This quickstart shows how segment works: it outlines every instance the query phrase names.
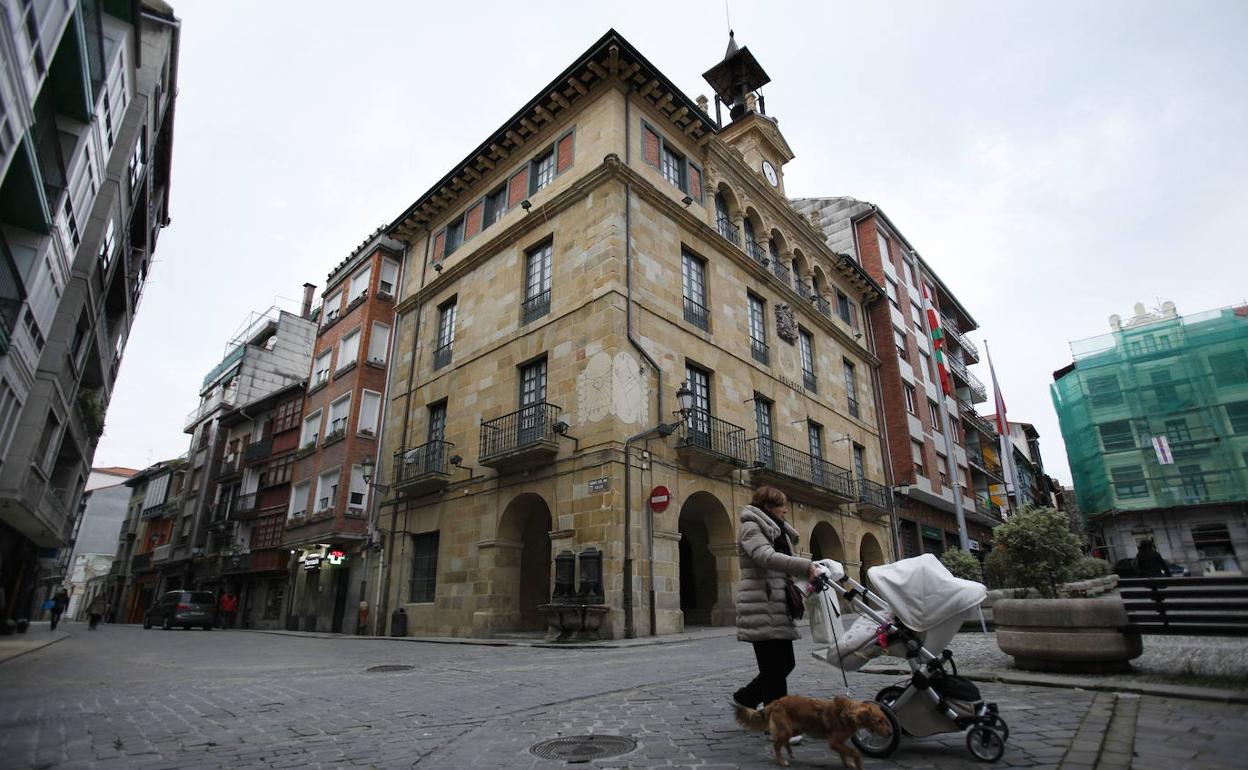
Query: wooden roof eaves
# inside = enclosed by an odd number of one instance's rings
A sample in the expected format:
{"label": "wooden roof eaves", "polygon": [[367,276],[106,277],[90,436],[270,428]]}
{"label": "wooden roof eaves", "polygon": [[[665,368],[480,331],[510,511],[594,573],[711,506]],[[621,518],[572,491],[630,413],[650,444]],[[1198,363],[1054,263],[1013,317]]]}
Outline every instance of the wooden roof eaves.
{"label": "wooden roof eaves", "polygon": [[387,234],[393,235],[411,219],[418,218],[421,225],[426,225],[438,215],[438,199],[462,172],[464,168],[505,157],[523,145],[525,140],[519,133],[524,121],[540,120],[537,107],[556,117],[559,111],[570,109],[576,100],[588,94],[594,84],[620,78],[655,80],[663,92],[670,92],[672,102],[691,109],[683,117],[699,124],[703,135],[718,130],[709,116],[697,109],[696,105],[614,29],[610,29],[583,54],[481,144],[408,208],[387,227]]}

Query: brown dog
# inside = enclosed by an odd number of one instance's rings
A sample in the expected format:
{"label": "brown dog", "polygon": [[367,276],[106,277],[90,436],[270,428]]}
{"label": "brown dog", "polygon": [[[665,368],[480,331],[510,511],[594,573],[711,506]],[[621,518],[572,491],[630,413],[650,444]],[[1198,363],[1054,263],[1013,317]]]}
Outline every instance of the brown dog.
{"label": "brown dog", "polygon": [[891,731],[891,723],[877,704],[837,697],[833,700],[824,700],[803,696],[791,695],[777,699],[759,710],[736,705],[736,719],[746,729],[752,731],[769,731],[773,742],[776,761],[783,767],[788,767],[788,761],[782,756],[781,749],[786,747],[791,758],[793,753],[788,740],[795,735],[804,735],[809,738],[828,740],[830,748],[840,754],[845,767],[862,770],[861,755],[848,740],[859,728],[866,728],[879,735],[888,735]]}

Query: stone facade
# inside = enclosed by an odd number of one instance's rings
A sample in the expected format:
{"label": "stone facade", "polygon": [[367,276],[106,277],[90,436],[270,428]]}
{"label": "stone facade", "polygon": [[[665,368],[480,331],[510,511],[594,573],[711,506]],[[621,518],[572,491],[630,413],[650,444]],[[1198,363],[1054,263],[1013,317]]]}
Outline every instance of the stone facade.
{"label": "stone facade", "polygon": [[[537,607],[550,599],[554,556],[562,551],[602,550],[607,636],[676,632],[693,623],[731,624],[737,571],[736,519],[755,482],[766,477],[791,492],[793,523],[803,535],[799,549],[849,562],[879,563],[892,551],[889,516],[857,504],[853,446],[861,453],[862,478],[882,485],[884,474],[869,372],[879,362],[847,325],[821,311],[809,294],[835,286],[864,306],[879,297],[877,284],[826,248],[820,236],[761,175],[761,158],[780,168],[792,156],[772,119],[753,111],[721,129],[614,33],[607,34],[525,115],[499,130],[480,157],[421,199],[390,228],[408,247],[382,452],[391,491],[378,505],[385,546],[383,623],[401,607],[409,634],[488,636],[547,627]],[[769,305],[788,304],[811,346],[811,367],[803,367],[800,345],[780,339],[771,309],[763,315],[766,361],[760,361],[758,331],[751,333],[748,294]],[[739,244],[745,219],[786,265],[798,265],[800,281],[782,280],[775,264],[764,266]],[[693,367],[708,376],[703,410],[682,422],[674,395]],[[850,417],[842,371],[845,360],[854,363],[861,409]],[[671,491],[671,506],[651,513],[646,500],[658,485]],[[811,456],[811,423],[821,426],[822,460]],[[700,288],[689,288],[689,261],[701,266]],[[496,189],[512,204],[504,213],[490,206]],[[477,205],[485,207],[484,226],[476,230]],[[544,159],[558,145],[557,161]]]}

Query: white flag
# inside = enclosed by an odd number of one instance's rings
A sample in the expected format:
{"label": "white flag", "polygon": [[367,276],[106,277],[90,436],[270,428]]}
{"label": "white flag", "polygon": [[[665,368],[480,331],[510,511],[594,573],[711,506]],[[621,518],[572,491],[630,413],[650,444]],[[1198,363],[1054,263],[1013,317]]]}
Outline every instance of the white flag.
{"label": "white flag", "polygon": [[1169,446],[1168,439],[1165,435],[1152,436],[1152,443],[1160,464],[1165,465],[1169,465],[1174,463],[1174,459]]}

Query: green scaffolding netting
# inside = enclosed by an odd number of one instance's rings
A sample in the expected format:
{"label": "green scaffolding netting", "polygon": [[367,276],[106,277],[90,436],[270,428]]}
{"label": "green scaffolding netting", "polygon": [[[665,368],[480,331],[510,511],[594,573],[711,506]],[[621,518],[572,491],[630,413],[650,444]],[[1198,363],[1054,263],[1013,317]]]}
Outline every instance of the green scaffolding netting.
{"label": "green scaffolding netting", "polygon": [[1069,459],[1078,503],[1086,518],[1102,513],[1248,499],[1248,308],[1247,304],[1179,317],[1170,306],[1158,316],[1136,319],[1110,334],[1071,343],[1074,364],[1056,374],[1051,392]]}

